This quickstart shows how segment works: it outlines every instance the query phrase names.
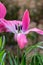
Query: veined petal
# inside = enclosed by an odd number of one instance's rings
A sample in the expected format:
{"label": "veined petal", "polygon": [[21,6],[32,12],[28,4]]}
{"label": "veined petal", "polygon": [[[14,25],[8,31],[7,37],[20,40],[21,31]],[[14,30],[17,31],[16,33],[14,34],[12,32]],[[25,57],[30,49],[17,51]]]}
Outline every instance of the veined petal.
{"label": "veined petal", "polygon": [[21,48],[19,49],[23,49],[26,45],[27,43],[27,39],[25,35],[23,34],[18,34],[17,37],[18,46]]}
{"label": "veined petal", "polygon": [[29,11],[27,9],[24,13],[22,21],[23,31],[24,31],[28,30],[30,22]]}
{"label": "veined petal", "polygon": [[9,30],[5,27],[3,23],[2,24],[3,19],[0,19],[0,33],[5,32],[9,32]]}
{"label": "veined petal", "polygon": [[5,5],[0,2],[0,18],[4,18],[6,14],[6,7],[4,6]]}
{"label": "veined petal", "polygon": [[19,23],[20,25],[23,24],[19,21],[15,20],[6,20],[2,18],[0,20],[1,25],[2,23],[3,25],[8,31],[8,32],[17,33],[17,31],[15,25],[17,25],[17,27]]}
{"label": "veined petal", "polygon": [[28,34],[30,32],[35,32],[41,35],[43,35],[43,30],[41,30],[37,28],[34,28],[30,29],[23,34]]}
{"label": "veined petal", "polygon": [[2,24],[4,28],[5,27],[8,31],[9,32],[15,33],[14,30],[14,26],[12,22],[13,21],[8,21],[4,19],[0,19],[0,24]]}

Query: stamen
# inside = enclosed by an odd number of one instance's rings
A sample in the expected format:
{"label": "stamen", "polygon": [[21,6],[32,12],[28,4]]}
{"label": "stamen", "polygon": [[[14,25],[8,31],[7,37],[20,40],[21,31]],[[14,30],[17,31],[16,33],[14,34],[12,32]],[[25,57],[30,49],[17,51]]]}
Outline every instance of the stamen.
{"label": "stamen", "polygon": [[16,30],[19,32],[22,30],[22,25],[15,25]]}
{"label": "stamen", "polygon": [[18,33],[20,30],[20,26],[18,24]]}
{"label": "stamen", "polygon": [[18,25],[15,25],[16,31],[18,29],[17,26]]}

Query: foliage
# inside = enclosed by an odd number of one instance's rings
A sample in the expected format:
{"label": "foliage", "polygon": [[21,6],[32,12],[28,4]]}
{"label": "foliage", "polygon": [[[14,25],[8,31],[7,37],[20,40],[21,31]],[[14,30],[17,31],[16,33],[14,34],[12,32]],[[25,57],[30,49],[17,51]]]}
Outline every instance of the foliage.
{"label": "foliage", "polygon": [[5,37],[3,35],[3,40],[2,42],[2,37],[0,37],[0,65],[5,65],[5,61],[4,63],[5,60],[6,54],[4,47],[5,41]]}

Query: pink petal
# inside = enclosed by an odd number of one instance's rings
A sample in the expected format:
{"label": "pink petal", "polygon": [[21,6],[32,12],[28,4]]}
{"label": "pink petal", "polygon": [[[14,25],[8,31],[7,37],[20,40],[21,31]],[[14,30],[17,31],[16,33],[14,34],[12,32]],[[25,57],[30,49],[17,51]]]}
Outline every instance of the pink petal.
{"label": "pink petal", "polygon": [[17,34],[14,35],[14,40],[17,41]]}
{"label": "pink petal", "polygon": [[5,28],[9,30],[9,32],[16,33],[16,30],[15,25],[16,25],[20,24],[21,26],[21,22],[20,21],[12,20],[8,20],[2,19],[4,20],[0,19],[0,21],[5,27]]}
{"label": "pink petal", "polygon": [[0,33],[3,32],[12,32],[2,23],[5,23],[6,20],[1,18],[0,21]]}
{"label": "pink petal", "polygon": [[27,39],[25,35],[23,34],[18,34],[17,39],[18,44],[20,48],[21,49],[22,49],[26,46],[27,42]]}
{"label": "pink petal", "polygon": [[30,23],[29,11],[27,9],[24,13],[22,21],[23,31],[26,31],[27,30]]}
{"label": "pink petal", "polygon": [[5,26],[5,28],[9,30],[9,32],[15,33],[14,32],[14,28],[15,30],[14,26],[13,21],[11,21],[3,19],[4,20],[0,19],[1,23]]}
{"label": "pink petal", "polygon": [[4,19],[0,19],[0,33],[4,32],[8,32],[10,30],[6,29],[6,28],[2,22],[3,20]]}
{"label": "pink petal", "polygon": [[33,32],[35,32],[41,35],[43,35],[43,30],[41,30],[37,28],[33,28],[29,30],[24,33],[27,34],[32,31]]}
{"label": "pink petal", "polygon": [[1,33],[5,31],[6,31],[6,29],[1,23],[0,28],[0,33]]}
{"label": "pink petal", "polygon": [[0,18],[4,18],[6,14],[6,7],[4,6],[5,5],[0,2]]}

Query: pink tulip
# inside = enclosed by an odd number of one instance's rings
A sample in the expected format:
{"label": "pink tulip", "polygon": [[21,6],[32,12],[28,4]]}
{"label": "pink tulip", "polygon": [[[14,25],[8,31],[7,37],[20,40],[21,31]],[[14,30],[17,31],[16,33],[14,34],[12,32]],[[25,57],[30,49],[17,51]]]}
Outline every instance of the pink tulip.
{"label": "pink tulip", "polygon": [[[20,49],[23,49],[27,44],[28,41],[27,41],[26,34],[29,34],[32,31],[38,33],[38,34],[43,35],[43,31],[39,29],[36,28],[29,29],[29,24],[30,24],[30,17],[29,17],[29,11],[27,10],[25,11],[22,19],[22,21],[14,20],[11,21],[11,20],[0,19],[0,23],[2,23],[4,28],[3,30],[6,32],[10,32],[16,34],[14,35],[14,38],[17,41],[18,45],[19,45]],[[4,29],[6,29],[6,31]],[[1,26],[1,25],[0,25]],[[1,28],[2,28],[2,27]]]}

